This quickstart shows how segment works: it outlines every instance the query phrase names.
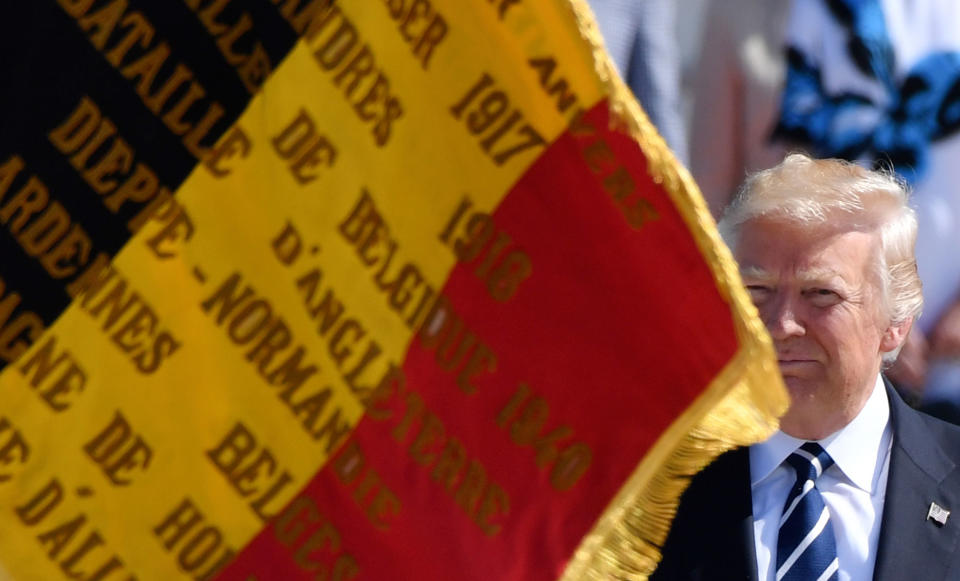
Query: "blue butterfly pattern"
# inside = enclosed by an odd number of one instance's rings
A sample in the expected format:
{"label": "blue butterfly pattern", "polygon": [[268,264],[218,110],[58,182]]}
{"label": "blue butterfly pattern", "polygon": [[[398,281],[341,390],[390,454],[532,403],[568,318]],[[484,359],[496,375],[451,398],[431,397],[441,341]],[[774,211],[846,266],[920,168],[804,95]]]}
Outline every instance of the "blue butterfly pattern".
{"label": "blue butterfly pattern", "polygon": [[875,167],[889,165],[909,183],[916,184],[928,168],[930,143],[953,134],[960,128],[960,52],[934,52],[915,63],[901,82],[894,81],[894,54],[878,0],[826,0],[831,14],[848,32],[847,49],[852,62],[859,72],[880,85],[888,97],[886,104],[876,103],[868,96],[851,92],[829,95],[824,89],[819,68],[800,49],[789,47],[787,57],[787,75],[781,107],[781,115],[773,137],[809,147],[816,156],[872,160]]}

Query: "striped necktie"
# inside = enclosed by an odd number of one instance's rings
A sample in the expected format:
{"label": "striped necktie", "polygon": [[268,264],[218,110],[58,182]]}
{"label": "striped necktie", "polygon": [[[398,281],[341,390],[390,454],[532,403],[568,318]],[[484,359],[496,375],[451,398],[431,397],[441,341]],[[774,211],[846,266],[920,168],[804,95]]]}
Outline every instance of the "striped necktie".
{"label": "striped necktie", "polygon": [[780,522],[777,550],[776,581],[825,581],[838,579],[838,566],[835,537],[829,518],[829,512],[815,483],[818,477],[833,464],[833,460],[819,444],[806,442],[785,460],[796,470],[797,479],[788,496]]}

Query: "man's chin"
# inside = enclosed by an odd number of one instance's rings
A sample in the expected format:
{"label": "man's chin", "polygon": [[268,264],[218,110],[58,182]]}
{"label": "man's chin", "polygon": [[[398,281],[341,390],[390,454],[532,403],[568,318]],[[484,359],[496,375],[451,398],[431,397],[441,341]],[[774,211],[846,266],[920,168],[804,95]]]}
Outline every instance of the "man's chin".
{"label": "man's chin", "polygon": [[803,399],[811,397],[816,394],[816,388],[819,382],[810,377],[795,375],[783,375],[783,381],[792,399]]}

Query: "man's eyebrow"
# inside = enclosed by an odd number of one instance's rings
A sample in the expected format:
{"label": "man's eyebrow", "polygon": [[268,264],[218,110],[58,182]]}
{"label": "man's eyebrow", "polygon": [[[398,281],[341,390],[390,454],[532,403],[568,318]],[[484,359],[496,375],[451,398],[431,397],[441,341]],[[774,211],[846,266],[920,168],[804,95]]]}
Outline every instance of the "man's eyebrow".
{"label": "man's eyebrow", "polygon": [[740,269],[741,278],[746,279],[748,278],[755,281],[769,281],[774,279],[773,275],[765,269],[754,266],[747,266]]}
{"label": "man's eyebrow", "polygon": [[[795,277],[804,284],[829,284],[844,287],[849,286],[847,281],[840,272],[831,269],[819,268],[800,270]],[[740,269],[741,279],[748,280],[754,283],[770,283],[776,281],[776,277],[768,271],[760,267],[752,266],[745,266]]]}
{"label": "man's eyebrow", "polygon": [[834,283],[838,282],[844,285],[848,284],[846,280],[840,272],[830,269],[807,269],[797,272],[797,278],[806,283]]}

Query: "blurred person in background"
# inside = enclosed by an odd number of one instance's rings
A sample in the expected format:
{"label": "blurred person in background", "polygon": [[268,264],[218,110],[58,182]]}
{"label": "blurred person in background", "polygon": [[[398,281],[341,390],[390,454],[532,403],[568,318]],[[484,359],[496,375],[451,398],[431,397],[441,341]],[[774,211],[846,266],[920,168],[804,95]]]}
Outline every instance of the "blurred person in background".
{"label": "blurred person in background", "polygon": [[686,164],[688,160],[686,136],[680,87],[681,59],[676,33],[677,3],[673,0],[589,0],[608,51],[622,76],[654,125],[681,162]]}
{"label": "blurred person in background", "polygon": [[776,125],[785,73],[784,40],[791,0],[711,0],[708,5],[701,48],[694,68],[692,83],[693,109],[690,127],[690,168],[715,218],[719,217],[747,174],[775,165],[784,155],[786,147],[771,140]]}

